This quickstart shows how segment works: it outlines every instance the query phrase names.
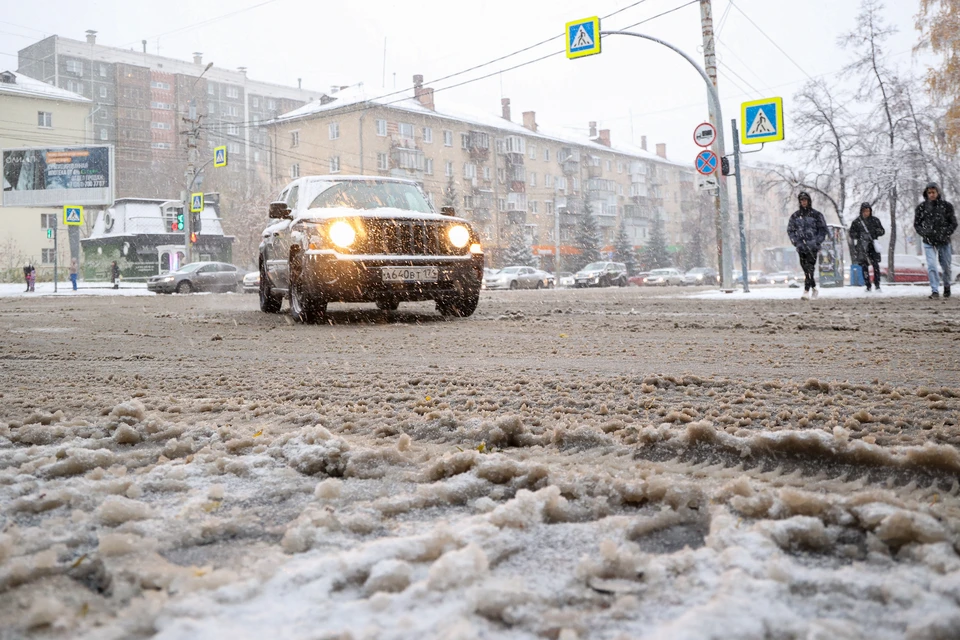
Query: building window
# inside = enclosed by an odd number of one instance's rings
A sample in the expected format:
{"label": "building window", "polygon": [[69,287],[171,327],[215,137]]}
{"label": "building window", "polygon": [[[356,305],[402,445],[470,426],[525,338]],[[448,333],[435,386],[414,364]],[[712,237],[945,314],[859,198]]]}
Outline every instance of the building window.
{"label": "building window", "polygon": [[54,249],[50,248],[45,248],[41,250],[41,259],[42,263],[47,264],[51,264],[55,262],[55,253]]}
{"label": "building window", "polygon": [[156,89],[169,90],[170,88],[169,83],[162,82],[156,81],[151,81],[150,86]]}
{"label": "building window", "polygon": [[434,171],[433,164],[433,159],[425,159],[425,175],[433,175]]}
{"label": "building window", "polygon": [[328,124],[328,132],[330,140],[337,140],[340,136],[340,130],[339,123],[334,122]]}
{"label": "building window", "polygon": [[50,112],[38,111],[38,126],[45,128],[52,128],[52,113]]}
{"label": "building window", "polygon": [[41,213],[41,229],[56,228],[57,224],[57,214],[53,213]]}
{"label": "building window", "polygon": [[300,167],[299,163],[296,163],[291,166],[290,174],[291,178],[295,179],[300,177]]}
{"label": "building window", "polygon": [[537,156],[536,152],[536,148],[535,145],[530,144],[528,148],[529,153],[529,157],[531,160],[535,160]]}
{"label": "building window", "polygon": [[99,75],[102,77],[107,77],[107,66],[103,64],[99,64]]}
{"label": "building window", "polygon": [[259,108],[259,100],[257,97],[253,97],[252,99],[251,97],[251,106],[254,108]]}
{"label": "building window", "polygon": [[100,87],[99,90],[99,96],[102,98],[106,98],[108,94],[107,89],[106,87]]}
{"label": "building window", "polygon": [[549,200],[548,200],[546,201],[545,202],[545,213],[548,214],[554,214],[554,202]]}
{"label": "building window", "polygon": [[100,132],[100,141],[104,141],[108,140],[108,133],[106,129],[101,129]]}
{"label": "building window", "polygon": [[432,137],[432,127],[423,127],[423,141],[426,143],[432,143],[433,138]]}
{"label": "building window", "polygon": [[214,84],[209,82],[207,86],[208,90],[208,95],[216,95],[216,89]]}
{"label": "building window", "polygon": [[447,161],[445,165],[445,176],[448,177],[452,177],[454,174],[453,166],[453,162],[449,161]]}
{"label": "building window", "polygon": [[229,105],[224,108],[224,114],[231,116],[239,116],[239,108],[233,105]]}
{"label": "building window", "polygon": [[228,135],[237,136],[240,134],[239,126],[234,124],[230,124],[227,128]]}
{"label": "building window", "polygon": [[606,171],[611,171],[612,167],[611,162],[611,160],[607,159],[606,162]]}
{"label": "building window", "polygon": [[573,182],[573,188],[574,192],[575,192],[579,191],[580,187],[580,179],[577,177],[573,177],[572,184]]}
{"label": "building window", "polygon": [[623,186],[619,184],[617,186],[617,193],[619,196],[623,196],[624,195]]}
{"label": "building window", "polygon": [[444,146],[451,147],[453,138],[453,132],[449,130],[443,130],[443,136]]}
{"label": "building window", "polygon": [[299,147],[300,139],[299,131],[292,131],[291,134],[291,148]]}
{"label": "building window", "polygon": [[399,134],[402,138],[413,139],[415,134],[414,133],[414,125],[407,123],[399,123],[398,130],[399,130]]}
{"label": "building window", "polygon": [[254,162],[259,163],[260,161],[260,152],[255,150],[253,156]]}
{"label": "building window", "polygon": [[543,160],[547,162],[550,160],[550,150],[545,148],[543,154]]}
{"label": "building window", "polygon": [[156,129],[166,130],[171,128],[171,125],[169,123],[153,121],[151,123],[151,128]]}
{"label": "building window", "polygon": [[389,169],[387,153],[379,152],[377,154],[377,170],[385,171]]}
{"label": "building window", "polygon": [[463,169],[464,169],[463,173],[465,178],[471,179],[477,177],[476,165],[471,163],[465,163]]}
{"label": "building window", "polygon": [[490,167],[488,166],[483,166],[483,177],[486,181],[491,179],[492,171]]}
{"label": "building window", "polygon": [[472,210],[474,207],[474,197],[471,195],[465,195],[463,198],[464,205],[464,209],[468,210]]}
{"label": "building window", "polygon": [[266,104],[268,110],[272,110],[276,109],[276,104],[275,100],[271,99],[267,99]]}
{"label": "building window", "polygon": [[172,148],[170,143],[160,142],[151,142],[151,148],[156,149],[168,149]]}
{"label": "building window", "polygon": [[504,198],[498,198],[498,207],[500,211],[504,211],[506,208],[506,199]]}
{"label": "building window", "polygon": [[545,187],[553,187],[553,176],[550,174],[545,174],[544,179],[544,183]]}
{"label": "building window", "polygon": [[461,149],[470,149],[470,133],[461,133]]}
{"label": "building window", "polygon": [[73,75],[81,76],[83,73],[83,68],[82,61],[76,60],[66,60],[66,72]]}
{"label": "building window", "polygon": [[530,201],[529,206],[530,204],[530,209],[531,213],[536,214],[538,214],[538,201]]}
{"label": "building window", "polygon": [[376,135],[382,137],[387,135],[387,121],[383,119],[377,119],[376,122]]}
{"label": "building window", "polygon": [[623,172],[624,166],[622,161],[618,161],[617,164],[617,172],[622,174]]}
{"label": "building window", "polygon": [[229,98],[239,98],[239,92],[238,87],[232,86],[228,86],[226,89],[226,96]]}
{"label": "building window", "polygon": [[150,103],[151,109],[164,110],[173,110],[173,105],[168,103],[158,102],[153,101]]}
{"label": "building window", "polygon": [[228,143],[227,147],[229,154],[241,154],[241,147],[239,143]]}
{"label": "building window", "polygon": [[340,173],[340,156],[332,156],[329,161],[329,169],[330,173]]}
{"label": "building window", "polygon": [[537,185],[537,179],[536,174],[535,172],[531,172],[528,178],[528,182],[530,187],[536,187]]}

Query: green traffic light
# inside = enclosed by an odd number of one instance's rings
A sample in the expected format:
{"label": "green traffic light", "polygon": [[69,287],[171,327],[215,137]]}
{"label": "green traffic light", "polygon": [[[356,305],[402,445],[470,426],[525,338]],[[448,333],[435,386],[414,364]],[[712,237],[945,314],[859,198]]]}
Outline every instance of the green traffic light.
{"label": "green traffic light", "polygon": [[183,230],[184,228],[184,214],[182,213],[178,213],[177,216],[177,229],[179,230]]}

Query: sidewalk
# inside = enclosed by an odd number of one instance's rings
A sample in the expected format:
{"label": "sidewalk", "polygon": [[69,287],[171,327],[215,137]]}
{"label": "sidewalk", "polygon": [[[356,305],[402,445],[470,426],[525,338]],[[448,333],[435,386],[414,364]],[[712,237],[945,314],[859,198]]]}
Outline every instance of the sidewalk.
{"label": "sidewalk", "polygon": [[[819,288],[819,299],[850,299],[854,298],[873,299],[900,297],[925,297],[930,295],[930,288],[928,284],[907,285],[899,284],[893,285],[884,285],[880,292],[873,291],[868,293],[863,286],[848,286],[840,288]],[[783,286],[760,286],[752,285],[749,293],[744,293],[741,286],[736,287],[734,292],[729,294],[718,290],[678,296],[702,299],[731,300],[790,300],[795,299],[799,301],[803,292],[803,288],[791,288]]]}
{"label": "sidewalk", "polygon": [[146,283],[121,282],[118,289],[114,289],[110,282],[91,282],[85,281],[78,283],[78,291],[72,291],[72,284],[68,281],[58,283],[56,292],[54,292],[54,283],[50,282],[36,283],[35,292],[25,292],[26,283],[0,283],[0,298],[51,296],[152,296],[156,294],[147,290]]}

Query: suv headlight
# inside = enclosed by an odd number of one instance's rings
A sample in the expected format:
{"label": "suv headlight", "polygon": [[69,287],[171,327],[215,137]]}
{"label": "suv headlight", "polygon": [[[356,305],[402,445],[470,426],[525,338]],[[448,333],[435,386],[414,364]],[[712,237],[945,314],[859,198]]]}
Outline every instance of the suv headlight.
{"label": "suv headlight", "polygon": [[447,232],[448,238],[452,245],[457,248],[464,248],[468,243],[470,239],[470,232],[464,225],[455,225],[450,227]]}
{"label": "suv headlight", "polygon": [[340,248],[349,248],[355,242],[356,236],[356,230],[347,222],[343,220],[339,220],[332,223],[328,230],[328,235],[331,241]]}

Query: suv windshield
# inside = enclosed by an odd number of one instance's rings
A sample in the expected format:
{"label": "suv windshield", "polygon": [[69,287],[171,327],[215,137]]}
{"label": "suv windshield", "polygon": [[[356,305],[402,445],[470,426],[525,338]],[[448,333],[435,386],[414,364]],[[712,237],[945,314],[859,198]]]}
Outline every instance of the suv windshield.
{"label": "suv windshield", "polygon": [[335,184],[321,193],[311,202],[309,209],[345,207],[355,209],[370,210],[382,208],[391,208],[422,213],[432,213],[431,207],[419,189],[413,185],[401,183],[374,181],[349,181]]}
{"label": "suv windshield", "polygon": [[581,270],[585,271],[604,270],[606,263],[600,262],[594,262],[596,263],[591,263],[586,266]]}

